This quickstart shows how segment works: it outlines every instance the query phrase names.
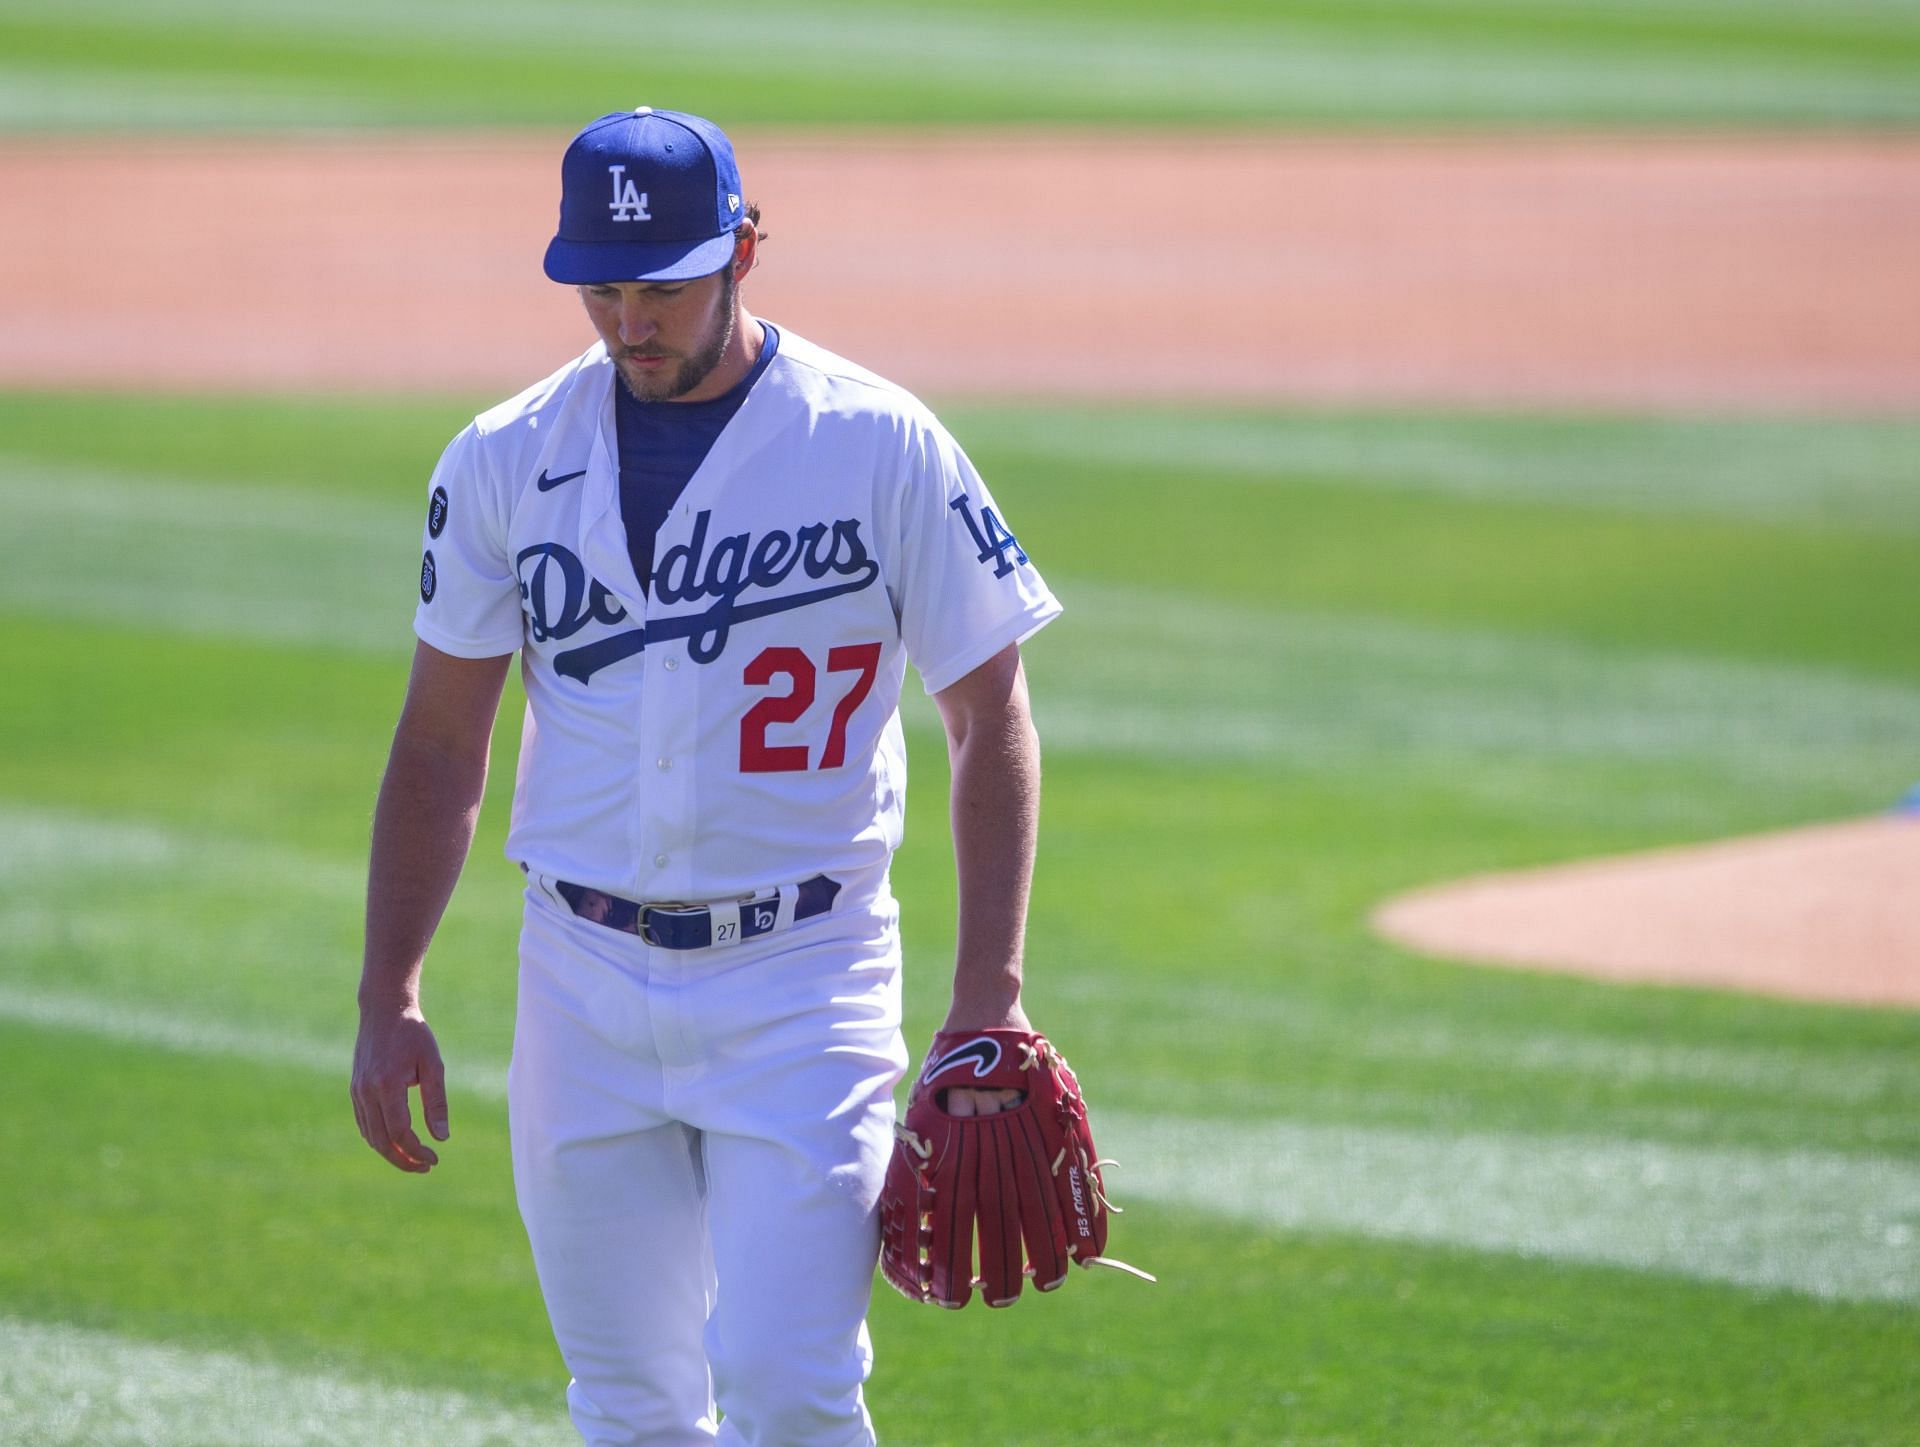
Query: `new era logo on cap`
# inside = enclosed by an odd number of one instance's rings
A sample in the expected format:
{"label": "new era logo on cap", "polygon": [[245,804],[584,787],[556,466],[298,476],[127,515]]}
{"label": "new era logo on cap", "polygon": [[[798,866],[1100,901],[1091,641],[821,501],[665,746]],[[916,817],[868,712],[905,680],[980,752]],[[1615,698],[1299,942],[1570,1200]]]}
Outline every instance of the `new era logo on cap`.
{"label": "new era logo on cap", "polygon": [[559,228],[544,257],[546,274],[555,281],[574,284],[678,280],[711,274],[726,265],[732,255],[734,230],[740,224],[742,188],[730,141],[714,123],[686,113],[643,107],[600,117],[575,136],[563,159]]}

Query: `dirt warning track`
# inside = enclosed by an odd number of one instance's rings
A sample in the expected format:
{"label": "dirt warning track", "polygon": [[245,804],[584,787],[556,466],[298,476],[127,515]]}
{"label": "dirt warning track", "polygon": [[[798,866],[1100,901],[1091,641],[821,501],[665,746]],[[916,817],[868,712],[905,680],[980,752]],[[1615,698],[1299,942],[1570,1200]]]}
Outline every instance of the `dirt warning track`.
{"label": "dirt warning track", "polygon": [[[1335,139],[996,132],[897,138],[741,133],[742,171],[774,237],[747,295],[754,308],[923,392],[955,394],[1692,409],[1913,410],[1920,394],[1920,139]],[[0,386],[512,390],[580,349],[586,332],[574,299],[537,269],[557,204],[558,135],[0,142]]]}

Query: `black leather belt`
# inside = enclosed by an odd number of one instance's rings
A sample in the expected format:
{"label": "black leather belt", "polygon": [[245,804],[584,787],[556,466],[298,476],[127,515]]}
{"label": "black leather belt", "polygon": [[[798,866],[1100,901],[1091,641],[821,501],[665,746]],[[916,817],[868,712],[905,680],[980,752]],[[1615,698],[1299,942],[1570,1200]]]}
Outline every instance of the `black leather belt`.
{"label": "black leather belt", "polygon": [[[554,880],[554,887],[576,916],[605,927],[638,936],[654,947],[675,950],[705,949],[715,944],[715,909],[705,906],[676,906],[639,903],[567,881]],[[778,927],[780,895],[777,891],[738,902],[737,938],[721,938],[718,943],[725,945],[773,932]],[[797,884],[792,922],[827,913],[842,885],[822,873]],[[722,909],[722,933],[731,932],[733,908]]]}

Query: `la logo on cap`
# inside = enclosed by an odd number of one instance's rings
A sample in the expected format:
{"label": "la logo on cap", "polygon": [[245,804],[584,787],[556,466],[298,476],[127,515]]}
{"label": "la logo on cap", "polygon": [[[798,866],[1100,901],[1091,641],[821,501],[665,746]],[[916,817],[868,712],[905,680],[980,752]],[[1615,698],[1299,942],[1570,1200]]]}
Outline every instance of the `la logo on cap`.
{"label": "la logo on cap", "polygon": [[636,182],[624,175],[626,168],[625,164],[611,164],[608,168],[611,176],[613,196],[609,206],[612,221],[651,221],[647,193],[638,191]]}

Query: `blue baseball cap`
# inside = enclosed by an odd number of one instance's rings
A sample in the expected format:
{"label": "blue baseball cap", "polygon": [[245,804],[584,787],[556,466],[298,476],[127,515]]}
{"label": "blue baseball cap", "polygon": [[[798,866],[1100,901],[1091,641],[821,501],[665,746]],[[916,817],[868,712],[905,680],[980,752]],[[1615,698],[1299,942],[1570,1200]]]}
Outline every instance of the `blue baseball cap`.
{"label": "blue baseball cap", "polygon": [[579,132],[564,155],[558,232],[545,252],[544,271],[551,280],[571,284],[684,280],[717,272],[731,260],[736,229],[745,219],[741,184],[730,141],[718,127],[698,116],[645,106],[602,116]]}

